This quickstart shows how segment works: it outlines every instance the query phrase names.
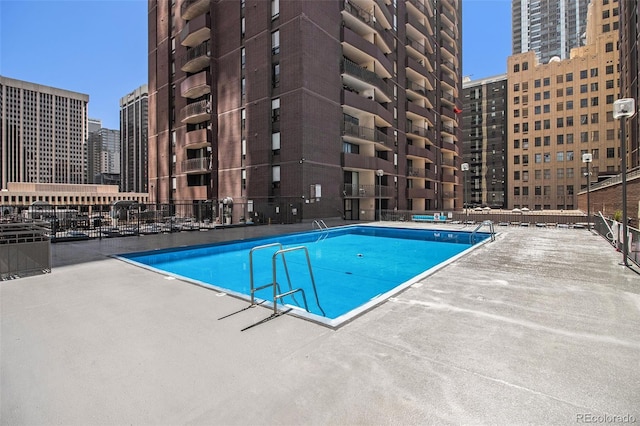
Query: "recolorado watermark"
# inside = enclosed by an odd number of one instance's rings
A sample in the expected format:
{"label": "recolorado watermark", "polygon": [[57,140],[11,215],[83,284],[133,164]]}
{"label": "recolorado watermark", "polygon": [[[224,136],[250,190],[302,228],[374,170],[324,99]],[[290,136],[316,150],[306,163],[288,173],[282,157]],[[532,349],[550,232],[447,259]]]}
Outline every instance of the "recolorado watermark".
{"label": "recolorado watermark", "polygon": [[600,424],[615,423],[626,423],[631,424],[637,422],[636,416],[629,414],[620,415],[604,414],[578,413],[576,416],[576,422],[579,423]]}

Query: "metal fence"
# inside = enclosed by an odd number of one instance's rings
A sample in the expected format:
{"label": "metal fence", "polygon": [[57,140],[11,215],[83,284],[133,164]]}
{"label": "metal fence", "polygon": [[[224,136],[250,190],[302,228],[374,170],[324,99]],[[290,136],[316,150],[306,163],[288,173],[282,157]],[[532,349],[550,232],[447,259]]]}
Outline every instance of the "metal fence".
{"label": "metal fence", "polygon": [[[621,223],[598,215],[594,217],[594,229],[615,247],[618,251],[622,252],[624,242],[623,227]],[[629,226],[627,226],[628,243],[627,258],[640,267],[640,230]]]}
{"label": "metal fence", "polygon": [[449,222],[464,223],[481,223],[486,220],[490,220],[497,224],[524,226],[522,225],[544,226],[565,225],[577,227],[586,227],[588,222],[586,214],[578,213],[565,213],[559,214],[543,212],[521,212],[486,210],[480,211],[470,210],[466,212],[460,211],[430,211],[424,212],[408,211],[382,210],[382,220],[395,221],[412,221],[413,215],[432,215],[436,214],[444,218]]}
{"label": "metal fence", "polygon": [[5,280],[17,278],[25,276],[51,272],[51,266],[50,234],[46,223],[38,222],[30,223],[0,223],[0,279]]}

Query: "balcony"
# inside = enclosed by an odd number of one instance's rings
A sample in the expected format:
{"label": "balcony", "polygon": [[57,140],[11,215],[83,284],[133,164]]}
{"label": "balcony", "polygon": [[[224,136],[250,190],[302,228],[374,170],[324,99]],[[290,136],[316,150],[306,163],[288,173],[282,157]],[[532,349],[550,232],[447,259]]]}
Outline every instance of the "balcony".
{"label": "balcony", "polygon": [[367,62],[371,60],[375,61],[375,68],[382,77],[391,77],[393,72],[393,64],[380,48],[379,46],[369,41],[348,27],[342,25],[341,30],[341,37],[343,49],[343,54],[348,57],[357,58],[363,62]]}
{"label": "balcony", "polygon": [[211,109],[210,104],[208,100],[202,100],[197,102],[189,104],[182,108],[180,112],[181,121],[184,125],[188,123],[191,124],[200,123],[211,119]]}
{"label": "balcony", "polygon": [[450,142],[444,141],[443,139],[442,144],[442,150],[443,150],[455,153],[457,155],[459,155],[459,148],[457,144]]}
{"label": "balcony", "polygon": [[182,161],[181,165],[181,169],[183,173],[190,174],[200,174],[209,172],[211,170],[210,163],[210,159],[207,157],[199,157]]}
{"label": "balcony", "polygon": [[423,36],[426,37],[432,37],[433,33],[430,28],[429,28],[422,22],[423,20],[418,18],[409,13],[407,23],[411,26]]}
{"label": "balcony", "polygon": [[422,118],[426,119],[433,125],[435,121],[435,113],[434,111],[421,106],[411,101],[406,101],[406,110],[408,115],[413,114],[419,117],[417,118]]}
{"label": "balcony", "polygon": [[456,159],[458,157],[443,157],[441,161],[441,165],[444,166],[451,168],[459,168],[457,167],[458,165]]}
{"label": "balcony", "polygon": [[436,176],[434,171],[430,169],[410,167],[408,167],[407,172],[407,177],[412,177],[429,179],[430,180],[435,180]]}
{"label": "balcony", "polygon": [[199,73],[186,78],[186,79],[181,82],[180,87],[181,96],[186,98],[195,99],[211,92],[211,84],[210,73],[206,71],[203,71]]}
{"label": "balcony", "polygon": [[441,94],[441,99],[446,101],[450,104],[455,106],[455,104],[456,100],[454,96],[446,92],[442,91]]}
{"label": "balcony", "polygon": [[203,14],[185,24],[180,34],[180,44],[187,47],[194,47],[210,39],[211,33],[210,15],[206,14]]}
{"label": "balcony", "polygon": [[386,53],[391,53],[393,46],[393,39],[391,33],[383,28],[377,21],[376,17],[356,4],[348,0],[344,0],[343,5],[343,18],[347,24],[347,25],[357,27],[363,25],[373,29],[380,38],[385,46],[384,51]]}
{"label": "balcony", "polygon": [[350,153],[341,153],[341,164],[344,168],[360,170],[369,170],[369,171],[381,169],[389,174],[395,174],[395,169],[392,162],[380,158]]}
{"label": "balcony", "polygon": [[456,134],[454,126],[452,125],[447,124],[443,122],[441,126],[441,131],[445,132],[451,135],[452,136],[456,136]]}
{"label": "balcony", "polygon": [[442,51],[449,55],[450,57],[454,58],[456,57],[457,49],[456,44],[455,44],[444,39],[442,39],[440,44],[441,50]]}
{"label": "balcony", "polygon": [[442,182],[447,183],[452,183],[457,184],[458,182],[458,178],[456,175],[452,174],[444,174],[441,176]]}
{"label": "balcony", "polygon": [[[428,18],[432,18],[433,16],[433,12],[430,0],[427,1],[425,5],[416,0],[408,0],[407,3],[408,4],[412,5],[419,13],[427,17]],[[410,10],[410,8],[407,9]]]}
{"label": "balcony", "polygon": [[210,65],[210,42],[208,39],[207,41],[193,48],[187,50],[186,54],[181,57],[181,70],[190,73],[195,73]]}
{"label": "balcony", "polygon": [[394,196],[394,188],[386,186],[374,185],[365,185],[347,184],[343,184],[343,196],[347,198],[376,198],[374,197],[390,198]]}
{"label": "balcony", "polygon": [[180,10],[180,14],[182,19],[187,21],[192,19],[208,11],[210,7],[210,0],[184,0],[181,5]]}
{"label": "balcony", "polygon": [[457,116],[454,111],[450,108],[444,106],[442,107],[441,108],[441,116],[447,117],[453,121],[457,121]]}
{"label": "balcony", "polygon": [[393,120],[393,114],[379,103],[371,99],[362,96],[349,90],[343,89],[341,95],[341,101],[344,106],[346,112],[352,115],[358,115],[360,110],[366,112],[374,116],[376,126],[383,127],[390,127]]}
{"label": "balcony", "polygon": [[457,192],[453,191],[446,191],[442,192],[443,199],[457,199],[458,195],[457,196]]}
{"label": "balcony", "polygon": [[341,74],[352,77],[374,87],[380,90],[385,97],[386,98],[381,100],[384,102],[390,102],[392,97],[393,91],[390,85],[375,73],[364,68],[352,61],[344,57],[341,64]]}
{"label": "balcony", "polygon": [[[413,71],[421,77],[425,78],[427,80],[427,84],[431,87],[428,88],[432,91],[435,86],[435,78],[431,68],[430,62],[423,60],[419,61],[407,55],[405,62],[405,67]],[[427,63],[428,67],[425,65]]]}
{"label": "balcony", "polygon": [[440,76],[440,80],[444,83],[451,87],[452,89],[456,89],[457,85],[455,80],[447,73],[443,73],[441,72]]}
{"label": "balcony", "polygon": [[211,146],[211,132],[207,128],[191,131],[186,133],[184,146],[188,149],[197,149],[206,147]]}
{"label": "balcony", "polygon": [[435,163],[436,159],[435,151],[430,149],[417,147],[413,145],[407,144],[406,147],[406,152],[407,156],[411,156],[420,158],[425,159],[432,163]]}
{"label": "balcony", "polygon": [[430,55],[434,52],[430,44],[428,47],[421,43],[408,37],[406,39],[406,46],[409,47],[418,54],[423,57],[424,60],[428,60]]}
{"label": "balcony", "polygon": [[356,139],[360,141],[365,141],[379,143],[389,148],[393,146],[391,138],[386,134],[378,129],[374,129],[361,126],[348,122],[342,122],[342,134],[347,140],[352,139]]}
{"label": "balcony", "polygon": [[454,41],[457,40],[457,37],[453,30],[450,29],[446,27],[441,27],[441,33],[443,33],[447,35],[451,40],[452,42],[456,42]]}
{"label": "balcony", "polygon": [[436,195],[434,190],[430,188],[407,188],[407,199],[435,199]]}
{"label": "balcony", "polygon": [[413,125],[407,127],[406,131],[407,137],[411,138],[416,136],[420,138],[425,139],[430,143],[428,144],[433,144],[436,139],[435,137],[435,133],[434,129],[427,129]]}
{"label": "balcony", "polygon": [[427,105],[430,109],[433,105],[433,96],[426,87],[414,82],[410,80],[406,80],[406,89],[414,94],[419,96],[423,98],[427,101],[428,105]]}
{"label": "balcony", "polygon": [[450,26],[454,28],[456,24],[456,20],[454,15],[450,9],[446,7],[441,7],[441,16],[443,15],[450,22]]}

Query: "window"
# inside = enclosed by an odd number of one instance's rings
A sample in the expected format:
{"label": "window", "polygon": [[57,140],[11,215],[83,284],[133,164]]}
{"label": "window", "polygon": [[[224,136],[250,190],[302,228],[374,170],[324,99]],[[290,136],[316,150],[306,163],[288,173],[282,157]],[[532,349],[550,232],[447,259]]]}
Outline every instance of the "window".
{"label": "window", "polygon": [[513,86],[513,90],[516,92],[520,90],[520,85],[519,83],[515,83]]}
{"label": "window", "polygon": [[556,126],[557,128],[561,128],[564,127],[564,119],[561,117],[560,116],[557,120]]}
{"label": "window", "polygon": [[514,104],[517,105],[520,103],[520,99],[519,96],[515,96],[517,97],[514,97]]}
{"label": "window", "polygon": [[566,95],[568,96],[572,96],[573,94],[573,88],[574,87],[570,86],[566,88]]}
{"label": "window", "polygon": [[606,98],[606,104],[613,104],[614,102],[614,95],[607,95]]}
{"label": "window", "polygon": [[241,97],[244,102],[246,99],[246,79],[247,78],[243,77],[241,79]]}
{"label": "window", "polygon": [[528,132],[529,128],[528,130],[528,122],[526,122],[522,124],[522,128],[523,132]]}
{"label": "window", "polygon": [[539,88],[541,85],[541,81],[540,79],[536,79],[534,82],[534,86],[535,88]]}
{"label": "window", "polygon": [[565,161],[564,160],[564,152],[562,151],[558,151],[556,155],[556,161],[561,162]]}
{"label": "window", "polygon": [[610,25],[609,23],[602,25],[602,32],[605,33],[610,31]]}
{"label": "window", "polygon": [[547,77],[543,79],[543,85],[545,86],[549,86],[550,84],[550,79],[551,78]]}
{"label": "window", "polygon": [[519,155],[515,155],[514,158],[514,164],[520,164],[520,157]]}
{"label": "window", "polygon": [[615,130],[613,129],[607,129],[606,132],[606,140],[614,140],[615,136]]}
{"label": "window", "polygon": [[543,112],[546,113],[550,113],[550,104],[547,104],[543,105]]}
{"label": "window", "polygon": [[524,63],[523,61],[522,68],[523,71],[528,70],[528,63],[526,60]]}
{"label": "window", "polygon": [[520,187],[514,187],[514,196],[519,196],[520,194]]}
{"label": "window", "polygon": [[537,185],[534,188],[534,195],[537,196],[541,196],[542,194],[542,187]]}
{"label": "window", "polygon": [[550,146],[550,136],[548,135],[543,137],[543,145],[546,146]]}
{"label": "window", "polygon": [[588,132],[581,132],[580,135],[580,142],[583,143],[588,142],[589,137],[587,136],[589,135]]}
{"label": "window", "polygon": [[[556,168],[557,178],[559,179],[563,179],[564,177],[564,169],[562,168],[558,168],[557,170]],[[558,190],[559,195],[561,195],[563,189],[564,189],[561,185],[560,187],[559,185]]]}
{"label": "window", "polygon": [[564,89],[561,88],[557,89],[556,94],[557,97],[562,97],[563,95],[563,90]]}
{"label": "window", "polygon": [[605,47],[605,51],[608,52],[612,52],[613,50],[613,43],[611,42],[607,42],[609,43],[606,43]]}
{"label": "window", "polygon": [[573,102],[574,101],[570,100],[566,102],[566,109],[568,110],[572,110],[573,108]]}
{"label": "window", "polygon": [[245,69],[246,65],[246,50],[243,46],[241,49],[241,69]]}
{"label": "window", "polygon": [[529,156],[528,154],[524,154],[522,157],[522,161],[523,165],[528,165],[529,163]]}
{"label": "window", "polygon": [[[528,82],[523,82],[522,85],[522,90],[524,91],[528,91]],[[526,62],[525,63],[526,65]]]}
{"label": "window", "polygon": [[520,115],[520,111],[519,109],[515,109],[513,113],[514,118],[515,117],[519,117]]}
{"label": "window", "polygon": [[529,171],[526,171],[526,170],[522,172],[522,177],[523,181],[528,182],[529,180]]}
{"label": "window", "polygon": [[615,158],[615,148],[607,148],[606,153],[606,158]]}
{"label": "window", "polygon": [[272,133],[272,150],[274,154],[278,154],[280,150],[280,132],[275,132],[277,133]]}
{"label": "window", "polygon": [[280,45],[279,30],[277,30],[272,33],[272,54],[275,55],[280,53]]}
{"label": "window", "polygon": [[587,98],[584,98],[580,99],[580,107],[582,108],[584,108],[588,107],[588,100]]}
{"label": "window", "polygon": [[536,164],[542,163],[542,154],[538,153],[536,153],[534,157],[534,160]]}
{"label": "window", "polygon": [[520,171],[514,171],[514,180],[520,180]]}
{"label": "window", "polygon": [[522,187],[522,195],[524,196],[528,196],[529,194],[529,188],[528,186],[526,187]]}
{"label": "window", "polygon": [[564,143],[564,136],[563,134],[559,134],[557,135],[557,139],[556,141],[557,145],[563,145]]}
{"label": "window", "polygon": [[607,80],[606,83],[606,89],[613,89],[614,87],[614,81],[612,80]]}
{"label": "window", "polygon": [[275,18],[279,17],[279,0],[271,0],[271,11],[272,19],[277,19]]}
{"label": "window", "polygon": [[550,121],[549,119],[545,119],[544,121],[543,119],[543,128],[546,130],[550,129]]}
{"label": "window", "polygon": [[537,132],[537,130],[541,130],[542,121],[538,120],[534,122],[534,128]]}
{"label": "window", "polygon": [[[551,179],[551,169],[544,169],[543,174],[543,179],[547,180]],[[549,194],[544,194],[547,195]]]}
{"label": "window", "polygon": [[534,171],[534,179],[537,180],[541,180],[542,176],[542,170],[538,169]]}
{"label": "window", "polygon": [[598,106],[599,100],[599,98],[597,97],[592,97],[591,100],[591,106]]}
{"label": "window", "polygon": [[551,154],[549,152],[545,152],[547,153],[544,153],[544,162],[546,163],[550,163],[551,161]]}
{"label": "window", "polygon": [[522,141],[522,147],[525,151],[526,150],[529,148],[529,142],[528,138],[524,138]]}
{"label": "window", "polygon": [[556,76],[556,82],[559,84],[563,83],[563,76],[564,75],[560,74]]}
{"label": "window", "polygon": [[587,93],[588,91],[588,86],[587,84],[583,84],[581,85],[580,86],[580,93]]}
{"label": "window", "polygon": [[586,79],[588,75],[588,74],[587,70],[581,70],[580,73],[580,79]]}
{"label": "window", "polygon": [[590,77],[597,77],[598,75],[598,68],[591,68],[590,71]]}
{"label": "window", "polygon": [[605,19],[609,18],[610,16],[610,11],[607,9],[602,12],[602,18]]}
{"label": "window", "polygon": [[272,87],[275,88],[279,87],[280,73],[280,68],[279,63],[276,63],[272,64]]}
{"label": "window", "polygon": [[599,91],[598,90],[598,83],[596,82],[592,83],[591,82],[591,86],[590,88],[591,92]]}
{"label": "window", "polygon": [[550,91],[544,91],[543,96],[544,99],[550,99]]}
{"label": "window", "polygon": [[591,132],[591,141],[594,142],[598,142],[599,140],[599,131],[597,130],[595,130]]}
{"label": "window", "polygon": [[520,64],[514,64],[513,69],[514,74],[515,72],[519,72],[520,70]]}
{"label": "window", "polygon": [[[566,154],[566,161],[573,161],[574,159],[574,152],[572,151],[567,151]],[[567,173],[570,170],[574,170],[572,169],[567,169]],[[569,177],[569,172],[567,175],[567,177]]]}
{"label": "window", "polygon": [[520,125],[519,123],[515,123],[513,129],[514,129],[514,133],[519,133],[520,131]]}
{"label": "window", "polygon": [[528,95],[523,95],[522,97],[522,101],[524,105],[528,104]]}
{"label": "window", "polygon": [[566,77],[566,81],[569,82],[573,81],[573,73],[568,73],[564,76]]}
{"label": "window", "polygon": [[535,137],[534,140],[534,146],[536,147],[540,147],[541,145],[541,137]]}
{"label": "window", "polygon": [[515,139],[514,142],[514,149],[518,149],[520,146],[520,141],[519,139]]}
{"label": "window", "polygon": [[277,98],[272,100],[272,122],[275,123],[280,121],[280,100],[281,99]]}
{"label": "window", "polygon": [[591,116],[591,123],[593,124],[597,124],[599,119],[599,114],[597,113],[592,113]]}
{"label": "window", "polygon": [[535,106],[534,109],[534,113],[535,115],[539,115],[541,112],[541,107],[539,106]]}
{"label": "window", "polygon": [[541,99],[541,94],[542,93],[538,92],[534,94],[534,101],[540,101]]}
{"label": "window", "polygon": [[574,135],[571,133],[567,134],[566,135],[566,144],[573,144],[574,139]]}
{"label": "window", "polygon": [[614,69],[613,65],[607,65],[606,68],[606,74],[609,75],[614,73]]}
{"label": "window", "polygon": [[556,106],[556,111],[560,112],[563,111],[564,104],[562,103],[564,102],[558,102]]}
{"label": "window", "polygon": [[280,172],[280,167],[281,166],[277,165],[272,167],[272,182],[274,187],[278,187],[281,179]]}

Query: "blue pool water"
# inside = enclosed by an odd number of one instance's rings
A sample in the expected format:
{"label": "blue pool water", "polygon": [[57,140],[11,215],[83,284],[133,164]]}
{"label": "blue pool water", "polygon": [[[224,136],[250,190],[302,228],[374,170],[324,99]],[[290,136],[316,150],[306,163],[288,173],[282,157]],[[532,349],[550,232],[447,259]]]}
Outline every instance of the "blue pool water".
{"label": "blue pool water", "polygon": [[[191,247],[120,255],[121,259],[200,284],[245,297],[250,294],[250,249],[276,242],[285,248],[307,247],[315,283],[311,279],[304,249],[284,253],[289,281],[281,255],[276,257],[276,279],[282,292],[295,288],[303,288],[310,313],[331,321],[340,318],[348,319],[351,313],[361,311],[368,306],[383,301],[395,292],[414,282],[414,278],[455,257],[471,247],[469,232],[434,230],[424,230],[363,226],[347,226],[323,231],[317,231]],[[276,246],[255,251],[252,255],[254,286],[259,287],[273,282],[273,254],[281,248]],[[303,299],[299,293],[281,299],[284,304],[304,308]],[[257,299],[272,300],[273,291],[271,287],[256,292]],[[486,239],[490,234],[477,233],[477,242]]]}

